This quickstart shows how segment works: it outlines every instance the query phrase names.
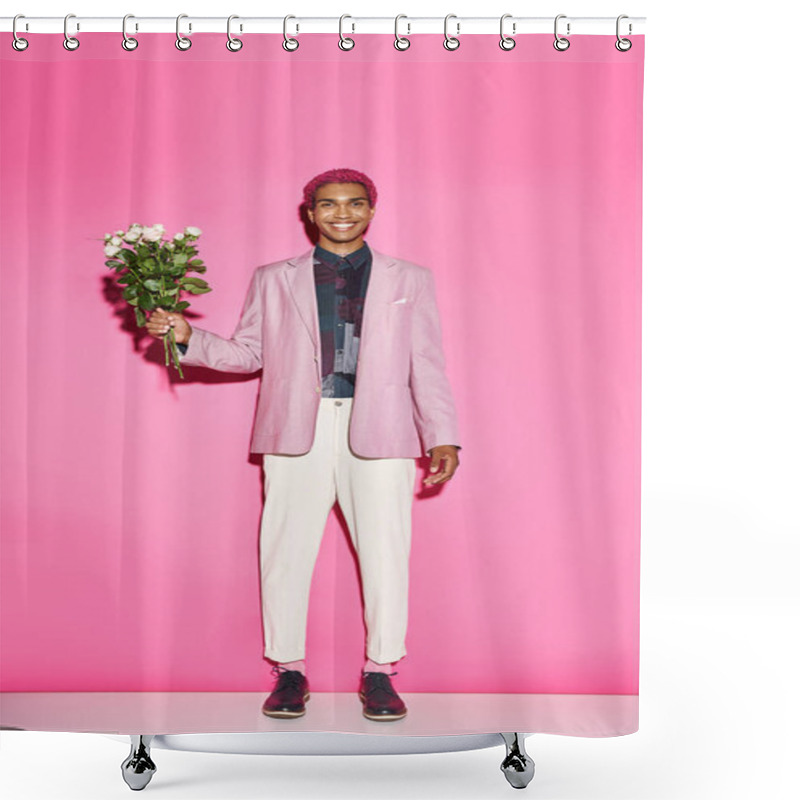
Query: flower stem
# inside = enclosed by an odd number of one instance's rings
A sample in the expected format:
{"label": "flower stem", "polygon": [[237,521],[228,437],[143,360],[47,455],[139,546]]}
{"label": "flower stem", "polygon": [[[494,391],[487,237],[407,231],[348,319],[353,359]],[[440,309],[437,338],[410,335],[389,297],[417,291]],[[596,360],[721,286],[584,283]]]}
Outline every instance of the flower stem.
{"label": "flower stem", "polygon": [[[184,378],[180,363],[180,361],[175,338],[174,330],[171,326],[165,339],[165,351],[167,355],[171,352],[174,365],[177,369],[181,378]],[[167,367],[169,362],[167,357]]]}

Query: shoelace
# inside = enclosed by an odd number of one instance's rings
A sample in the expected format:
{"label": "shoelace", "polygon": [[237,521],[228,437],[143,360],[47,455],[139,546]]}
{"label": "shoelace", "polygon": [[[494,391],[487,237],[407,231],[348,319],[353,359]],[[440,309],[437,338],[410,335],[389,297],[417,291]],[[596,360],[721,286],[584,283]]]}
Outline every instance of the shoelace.
{"label": "shoelace", "polygon": [[294,688],[300,688],[302,685],[305,677],[301,671],[297,670],[287,670],[283,667],[277,665],[272,667],[272,673],[278,677],[279,682],[283,687],[287,684],[291,685]]}
{"label": "shoelace", "polygon": [[[373,684],[364,690],[367,695],[371,695],[378,691],[382,691],[392,697],[397,696],[396,692],[391,685],[388,679],[392,676],[399,674],[396,671],[392,673],[383,673],[379,672],[373,673],[369,673],[376,676],[382,676],[373,680]],[[362,675],[366,676],[368,672],[362,671]]]}

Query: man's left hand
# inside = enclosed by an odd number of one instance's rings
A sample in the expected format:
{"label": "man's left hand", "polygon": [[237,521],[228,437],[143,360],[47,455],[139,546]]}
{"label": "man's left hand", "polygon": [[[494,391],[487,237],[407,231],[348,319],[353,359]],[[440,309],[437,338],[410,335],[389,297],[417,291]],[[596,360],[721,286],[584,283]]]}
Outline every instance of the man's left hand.
{"label": "man's left hand", "polygon": [[449,480],[455,472],[459,464],[458,447],[453,445],[442,445],[433,447],[430,451],[431,458],[430,471],[432,474],[422,480],[424,485],[430,485],[443,483]]}

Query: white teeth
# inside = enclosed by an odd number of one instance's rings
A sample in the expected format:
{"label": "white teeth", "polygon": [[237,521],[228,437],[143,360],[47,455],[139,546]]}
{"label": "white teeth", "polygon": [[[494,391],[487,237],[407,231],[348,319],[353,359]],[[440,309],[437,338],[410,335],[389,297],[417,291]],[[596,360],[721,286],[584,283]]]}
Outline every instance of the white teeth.
{"label": "white teeth", "polygon": [[355,224],[356,223],[351,223],[349,224],[333,224],[333,227],[335,227],[339,229],[347,229],[354,226]]}

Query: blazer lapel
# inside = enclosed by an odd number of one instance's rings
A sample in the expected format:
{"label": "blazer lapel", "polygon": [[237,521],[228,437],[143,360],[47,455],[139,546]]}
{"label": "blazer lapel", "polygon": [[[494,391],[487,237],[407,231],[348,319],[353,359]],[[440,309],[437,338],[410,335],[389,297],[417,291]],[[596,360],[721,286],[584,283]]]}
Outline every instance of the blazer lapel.
{"label": "blazer lapel", "polygon": [[318,352],[319,328],[313,269],[313,257],[314,247],[300,256],[288,259],[284,268],[284,273],[290,294],[306,328],[315,348],[315,353]]}
{"label": "blazer lapel", "polygon": [[[288,259],[284,268],[284,274],[291,297],[315,348],[315,353],[320,354],[320,342],[319,321],[313,265],[313,247],[301,255]],[[368,339],[373,327],[369,320],[376,314],[380,319],[380,308],[391,288],[391,278],[394,272],[391,268],[396,264],[395,260],[371,247],[372,261],[362,319],[361,339]]]}

